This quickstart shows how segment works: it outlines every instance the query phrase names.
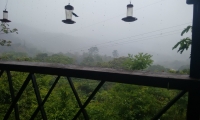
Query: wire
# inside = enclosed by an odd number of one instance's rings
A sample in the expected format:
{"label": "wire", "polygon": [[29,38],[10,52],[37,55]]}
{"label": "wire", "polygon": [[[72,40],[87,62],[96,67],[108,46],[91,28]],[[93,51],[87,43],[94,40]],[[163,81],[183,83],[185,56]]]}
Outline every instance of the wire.
{"label": "wire", "polygon": [[[160,35],[169,33],[177,31],[177,32],[181,32],[179,31],[183,29],[179,29],[177,30],[171,31],[163,33],[160,33],[158,34],[145,37],[146,38],[157,36],[161,36]],[[132,41],[133,40],[129,40],[120,42],[116,43],[112,43],[114,44],[125,43]],[[138,38],[135,40],[140,39],[145,39],[143,37],[142,38]]]}
{"label": "wire", "polygon": [[[120,45],[134,42],[139,42],[149,40],[153,38],[159,38],[159,37],[168,36],[174,34],[176,34],[181,31],[176,31],[178,32],[174,32],[171,34],[166,35],[162,35],[158,34],[158,35],[151,36],[144,38],[135,39],[124,42],[116,43],[111,44],[113,45],[108,45],[104,47],[100,47],[102,48],[105,48],[106,47]],[[169,31],[169,33],[170,33],[170,32]],[[164,34],[165,34],[165,33],[164,32]],[[152,38],[149,38],[150,37]],[[134,41],[133,42],[133,40],[134,40]],[[156,36],[157,36],[157,37],[156,37]]]}
{"label": "wire", "polygon": [[155,2],[153,3],[140,8],[139,8],[135,10],[138,10],[148,7],[152,5],[154,5],[163,1],[164,1],[166,0],[161,0],[157,2]]}
{"label": "wire", "polygon": [[[180,30],[174,30],[177,32],[172,31],[166,32],[161,34],[164,34],[174,32],[171,34],[164,35],[158,34],[146,37],[139,38],[126,41],[125,42],[113,43],[111,45],[107,45],[102,47],[100,47],[100,49],[105,48],[112,46],[113,47],[114,46],[121,45],[134,42],[139,42],[149,40],[153,38],[157,38],[165,36],[173,35],[174,34],[178,34],[176,33],[181,32],[179,31],[183,29],[178,29]],[[85,50],[80,50],[83,51]],[[73,51],[75,51],[74,49]]]}
{"label": "wire", "polygon": [[[144,41],[150,40],[154,38],[157,38],[169,36],[174,34],[178,34],[176,33],[179,32],[178,30],[177,32],[175,32],[171,34],[158,36],[159,37],[146,38],[147,39],[137,40],[133,41],[121,44],[117,43],[114,45],[110,45],[103,47],[101,47],[98,49],[107,48],[111,46],[113,47],[114,46],[123,45],[129,43],[139,42]],[[83,51],[84,51],[84,50],[83,49]]]}
{"label": "wire", "polygon": [[157,37],[148,38],[140,40],[133,41],[120,44],[118,43],[114,45],[104,46],[106,47],[101,47],[98,49],[106,48],[112,46],[113,47],[114,46],[123,45],[129,43],[138,42],[150,40],[154,38],[164,37],[165,36],[169,36],[175,34],[176,34],[180,31],[176,31],[178,32],[175,32],[171,34],[166,35],[162,35]]}
{"label": "wire", "polygon": [[6,1],[5,10],[7,9],[8,0]]}
{"label": "wire", "polygon": [[83,47],[78,49],[79,50],[80,50],[87,47],[87,48],[93,46],[97,46],[109,43],[119,41],[130,38],[143,35],[153,33],[159,31],[168,29],[176,27],[187,24],[191,23],[192,22],[188,22],[186,23],[180,24],[178,25],[165,28],[159,29],[157,30],[144,33],[131,36],[127,37],[114,40],[107,42],[97,44]]}

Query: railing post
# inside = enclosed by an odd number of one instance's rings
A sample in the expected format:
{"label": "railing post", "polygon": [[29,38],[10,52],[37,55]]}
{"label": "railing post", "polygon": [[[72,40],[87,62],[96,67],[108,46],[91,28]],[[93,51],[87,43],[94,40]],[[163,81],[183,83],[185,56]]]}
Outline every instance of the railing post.
{"label": "railing post", "polygon": [[[190,72],[190,76],[191,78],[195,78],[199,79],[200,77],[200,53],[199,55],[200,47],[200,1],[198,0],[191,0],[189,1],[193,1],[194,6],[193,7],[193,19],[192,36],[191,54]],[[189,90],[188,100],[187,115],[187,120],[200,120],[200,90]]]}
{"label": "railing post", "polygon": [[[200,78],[200,52],[199,54],[200,48],[200,2],[196,2],[198,3],[194,3],[193,8],[193,20],[192,35],[192,39],[191,52],[191,56],[190,71],[190,77],[195,78]],[[198,1],[200,0],[195,0]]]}
{"label": "railing post", "polygon": [[200,92],[199,90],[193,91],[195,90],[191,90],[190,92],[189,90],[188,99],[187,116],[187,120],[200,120]]}

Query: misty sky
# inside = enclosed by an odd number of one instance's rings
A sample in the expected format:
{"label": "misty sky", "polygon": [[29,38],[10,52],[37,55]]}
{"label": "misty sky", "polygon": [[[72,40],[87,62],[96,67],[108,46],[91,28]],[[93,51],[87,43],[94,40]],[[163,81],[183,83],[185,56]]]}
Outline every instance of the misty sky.
{"label": "misty sky", "polygon": [[[133,16],[138,18],[137,21],[130,23],[123,22],[121,19],[126,16],[126,5],[131,1],[127,0],[71,0],[70,2],[73,7],[74,5],[74,11],[79,17],[73,19],[77,24],[70,25],[60,22],[65,19],[65,15],[64,6],[68,4],[69,0],[9,0],[8,3],[7,9],[9,13],[9,18],[12,22],[10,25],[19,29],[19,33],[18,38],[37,47],[41,47],[52,52],[87,52],[89,47],[96,46],[99,48],[101,54],[106,54],[111,55],[113,50],[118,50],[120,55],[127,55],[128,53],[135,54],[139,52],[145,52],[155,55],[153,57],[160,56],[164,59],[189,59],[189,51],[188,51],[181,55],[174,50],[172,52],[172,48],[174,44],[184,37],[190,37],[192,33],[189,33],[184,36],[180,36],[181,31],[187,26],[192,24],[192,13],[193,5],[186,5],[186,0],[132,0],[134,7],[134,11]],[[0,9],[3,11],[7,0],[0,0]],[[3,16],[1,11],[0,16]],[[41,41],[38,44],[37,41]],[[166,55],[166,58],[162,56]]]}

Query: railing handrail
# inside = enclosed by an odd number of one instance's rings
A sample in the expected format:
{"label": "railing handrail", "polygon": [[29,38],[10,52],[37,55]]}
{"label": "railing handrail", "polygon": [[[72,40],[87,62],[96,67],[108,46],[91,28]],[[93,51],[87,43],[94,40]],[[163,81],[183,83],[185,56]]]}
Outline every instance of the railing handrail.
{"label": "railing handrail", "polygon": [[89,79],[100,80],[105,80],[103,81],[122,83],[140,85],[156,87],[172,89],[186,90],[193,89],[199,89],[200,84],[200,80],[191,78],[187,75],[183,75],[164,73],[165,72],[156,73],[140,71],[129,71],[106,68],[87,67],[72,65],[68,65],[51,63],[33,62],[28,62],[6,61],[0,61],[0,70],[4,70],[15,71],[23,72],[36,73],[53,75],[68,76],[72,77]]}

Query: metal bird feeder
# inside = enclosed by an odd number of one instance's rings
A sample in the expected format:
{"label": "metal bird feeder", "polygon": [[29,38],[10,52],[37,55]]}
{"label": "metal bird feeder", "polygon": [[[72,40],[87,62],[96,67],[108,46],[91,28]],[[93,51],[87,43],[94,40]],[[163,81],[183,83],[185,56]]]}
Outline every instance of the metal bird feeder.
{"label": "metal bird feeder", "polygon": [[76,22],[72,20],[72,15],[75,15],[73,16],[78,17],[74,12],[73,14],[74,7],[69,4],[65,6],[66,20],[62,20],[62,22],[68,24],[72,24],[76,23]]}
{"label": "metal bird feeder", "polygon": [[12,21],[8,20],[8,11],[6,11],[6,8],[3,12],[3,19],[0,19],[0,21],[5,22],[10,22]]}
{"label": "metal bird feeder", "polygon": [[135,17],[133,17],[133,3],[132,5],[131,3],[127,5],[127,17],[121,19],[124,21],[127,22],[132,22],[137,20],[137,18]]}

